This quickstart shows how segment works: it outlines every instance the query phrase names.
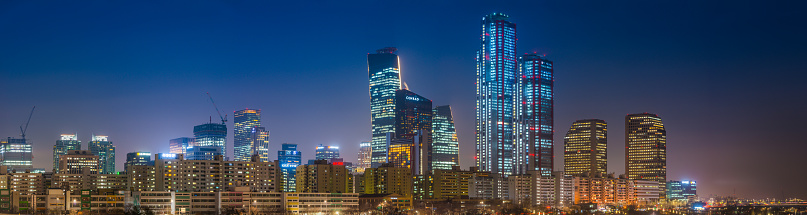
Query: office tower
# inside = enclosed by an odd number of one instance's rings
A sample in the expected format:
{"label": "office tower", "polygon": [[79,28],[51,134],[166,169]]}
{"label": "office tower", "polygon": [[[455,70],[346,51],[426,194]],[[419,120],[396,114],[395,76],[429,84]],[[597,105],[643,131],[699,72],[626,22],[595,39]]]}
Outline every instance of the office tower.
{"label": "office tower", "polygon": [[14,138],[9,137],[4,141],[0,141],[0,161],[1,159],[0,165],[8,166],[9,170],[16,170],[20,171],[31,170],[33,169],[32,160],[33,157],[31,144],[30,140]]}
{"label": "office tower", "polygon": [[269,162],[269,148],[268,150],[269,144],[269,131],[266,131],[264,127],[253,127],[251,133],[251,139],[252,145],[249,153],[252,155],[258,155],[261,162]]}
{"label": "office tower", "polygon": [[447,170],[443,169],[435,169],[434,174],[433,193],[434,199],[454,199],[469,195],[469,182],[474,177],[485,177],[489,176],[489,172],[480,172],[476,167],[472,167],[468,170],[463,170],[458,166],[453,166],[452,168]]}
{"label": "office tower", "polygon": [[509,16],[499,13],[494,13],[483,17],[480,48],[477,52],[476,59],[477,76],[476,87],[477,96],[476,101],[476,166],[483,171],[489,171],[496,174],[503,174],[508,175],[514,172],[514,164],[513,153],[515,136],[514,132],[515,124],[515,109],[514,105],[516,94],[515,84],[517,67],[516,56],[516,37],[515,24],[508,21]]}
{"label": "office tower", "polygon": [[516,115],[517,119],[516,123],[515,164],[515,173],[524,174],[530,171],[539,171],[542,177],[550,177],[553,171],[553,138],[554,132],[553,127],[554,87],[553,63],[537,55],[527,54],[519,57],[519,69],[517,79]]}
{"label": "office tower", "polygon": [[226,154],[225,140],[226,140],[227,133],[226,124],[210,123],[194,126],[194,135],[195,143],[194,147],[199,146],[213,146],[221,148],[222,154]]}
{"label": "office tower", "polygon": [[250,109],[245,109],[234,112],[234,161],[249,161],[253,153],[253,128],[261,126],[260,110]]}
{"label": "office tower", "polygon": [[349,181],[352,181],[352,175],[348,174],[347,170],[344,165],[331,164],[324,160],[318,160],[313,164],[301,165],[296,168],[296,192],[303,193],[353,193],[352,184],[348,187]]}
{"label": "office tower", "polygon": [[340,157],[339,152],[339,148],[335,146],[324,146],[321,144],[316,148],[316,152],[315,156],[316,160],[326,160],[331,161],[331,159],[341,158]]}
{"label": "office tower", "polygon": [[402,89],[395,92],[395,125],[393,130],[396,139],[403,138],[409,138],[414,135],[419,131],[423,131],[431,133],[433,116],[432,105],[432,101],[426,98],[408,90]]}
{"label": "office tower", "polygon": [[177,138],[169,140],[169,145],[170,153],[181,154],[187,153],[186,152],[187,148],[192,147],[195,145],[195,139],[190,137],[179,137],[181,138]]}
{"label": "office tower", "polygon": [[644,113],[639,114],[628,114],[625,119],[625,137],[626,153],[625,171],[629,179],[656,181],[660,190],[661,198],[665,198],[666,194],[666,131],[660,117],[656,114]]}
{"label": "office tower", "polygon": [[296,188],[296,169],[301,163],[301,153],[297,149],[297,144],[283,143],[282,148],[278,153],[278,158],[282,176],[282,192],[295,192]]}
{"label": "office tower", "polygon": [[564,138],[564,170],[565,174],[573,176],[581,176],[585,173],[593,174],[602,173],[607,173],[607,124],[604,120],[596,119],[586,119],[584,120],[578,120],[574,122]]}
{"label": "office tower", "polygon": [[131,169],[131,166],[137,166],[148,165],[151,161],[151,153],[149,152],[129,152],[131,153],[127,153],[127,157],[125,165],[125,172],[129,173]]}
{"label": "office tower", "polygon": [[363,173],[365,168],[371,168],[371,163],[372,153],[371,142],[361,142],[360,145],[358,157],[358,165],[357,172],[362,173]]}
{"label": "office tower", "polygon": [[56,143],[53,148],[53,168],[54,172],[57,172],[59,165],[59,156],[62,155],[67,154],[68,151],[73,150],[81,150],[81,142],[77,138],[77,134],[62,134],[60,139],[56,141]]}
{"label": "office tower", "polygon": [[459,165],[459,154],[458,139],[453,119],[452,111],[450,106],[447,105],[443,106],[438,106],[433,109],[432,130],[432,169],[435,170],[439,169],[448,170],[452,169],[452,166]]}
{"label": "office tower", "polygon": [[100,174],[115,174],[115,146],[113,146],[111,141],[108,141],[108,136],[100,136],[92,135],[92,141],[88,145],[89,150],[95,155],[99,156],[99,168]]}
{"label": "office tower", "polygon": [[99,166],[99,156],[88,150],[70,150],[67,154],[60,156],[60,160],[58,166],[59,174],[82,174],[86,172],[88,174],[99,174],[100,169]]}
{"label": "office tower", "polygon": [[198,146],[194,147],[191,147],[187,149],[184,155],[185,160],[214,160],[216,156],[224,156],[224,152],[221,151],[221,148],[213,146]]}
{"label": "office tower", "polygon": [[404,138],[392,139],[389,144],[388,159],[388,163],[396,167],[408,168],[412,171],[412,175],[425,175],[431,173],[430,150],[428,142],[430,138],[430,133],[423,130],[419,130],[413,134],[408,134],[409,137]]}
{"label": "office tower", "polygon": [[398,49],[391,47],[380,49],[374,54],[368,54],[367,58],[369,79],[370,84],[369,91],[371,99],[371,114],[372,136],[371,144],[372,150],[372,157],[371,166],[376,167],[386,162],[387,155],[386,134],[390,132],[394,132],[395,120],[395,91],[401,89],[401,84],[399,58],[395,53]]}
{"label": "office tower", "polygon": [[697,196],[696,181],[668,181],[667,184],[667,192],[666,190],[667,199],[671,201],[675,200],[680,201],[694,201]]}

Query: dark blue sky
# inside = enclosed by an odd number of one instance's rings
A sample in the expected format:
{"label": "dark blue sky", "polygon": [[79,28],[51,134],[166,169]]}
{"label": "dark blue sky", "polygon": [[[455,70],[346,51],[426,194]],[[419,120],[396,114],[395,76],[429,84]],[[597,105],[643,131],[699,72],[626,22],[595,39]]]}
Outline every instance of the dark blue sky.
{"label": "dark blue sky", "polygon": [[[481,16],[491,12],[506,12],[517,25],[518,52],[540,52],[556,63],[556,169],[562,169],[562,137],[575,119],[600,118],[609,122],[609,171],[624,174],[624,117],[626,113],[649,112],[660,114],[668,131],[668,180],[698,180],[700,196],[736,194],[748,197],[807,197],[805,164],[807,117],[806,73],[807,4],[802,1],[763,3],[755,1],[700,2],[676,1],[656,2],[634,1],[576,2],[554,1],[507,2],[495,1],[402,3],[385,1],[284,3],[241,1],[114,1],[58,2],[2,1],[0,11],[0,136],[16,136],[31,107],[37,105],[28,133],[34,144],[36,167],[51,168],[52,146],[61,133],[78,133],[85,149],[91,134],[108,135],[117,147],[117,167],[122,169],[127,151],[166,152],[168,139],[192,135],[192,126],[218,118],[205,93],[209,91],[232,122],[232,111],[249,107],[263,110],[263,124],[270,132],[272,160],[283,142],[299,143],[306,159],[312,158],[315,144],[339,145],[346,160],[355,161],[359,142],[370,139],[369,103],[366,54],[387,46],[399,47],[403,78],[411,90],[433,100],[435,105],[452,104],[460,138],[462,167],[473,166],[475,51],[478,47]],[[232,154],[232,137],[228,137],[228,153]]]}

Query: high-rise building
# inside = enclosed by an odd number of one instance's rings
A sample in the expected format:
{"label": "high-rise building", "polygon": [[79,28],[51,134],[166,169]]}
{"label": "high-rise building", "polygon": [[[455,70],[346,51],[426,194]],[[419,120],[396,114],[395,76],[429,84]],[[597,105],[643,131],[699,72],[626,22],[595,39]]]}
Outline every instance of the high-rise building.
{"label": "high-rise building", "polygon": [[25,171],[26,170],[33,170],[32,159],[33,157],[31,144],[30,140],[14,138],[9,137],[4,141],[0,141],[0,161],[1,159],[0,165],[7,166],[9,170]]}
{"label": "high-rise building", "polygon": [[573,176],[581,176],[585,173],[593,174],[602,173],[607,173],[607,124],[604,120],[596,119],[586,119],[584,120],[578,120],[574,122],[564,138],[564,170],[565,174]]}
{"label": "high-rise building", "polygon": [[205,124],[194,126],[194,136],[195,142],[194,147],[199,146],[213,146],[221,148],[221,152],[226,155],[226,147],[225,143],[227,134],[226,124],[210,123]]}
{"label": "high-rise building", "polygon": [[181,138],[177,138],[169,140],[169,146],[170,152],[168,153],[182,154],[186,153],[187,148],[192,147],[195,145],[195,139],[191,137],[179,137]]}
{"label": "high-rise building", "polygon": [[89,150],[95,155],[99,157],[99,168],[100,174],[111,174],[115,173],[115,147],[112,142],[108,140],[108,136],[100,136],[93,135],[92,140],[88,145]]}
{"label": "high-rise building", "polygon": [[330,161],[332,159],[340,158],[339,151],[339,147],[333,146],[325,146],[321,144],[316,148],[316,152],[315,156],[316,160],[326,160]]}
{"label": "high-rise building", "polygon": [[297,166],[301,165],[301,153],[297,149],[297,144],[283,143],[282,148],[278,153],[278,158],[283,181],[282,184],[282,192],[295,192],[296,188],[296,170]]}
{"label": "high-rise building", "polygon": [[386,134],[390,132],[394,132],[395,126],[395,98],[396,90],[401,89],[401,84],[399,60],[398,56],[396,55],[397,49],[392,47],[377,50],[376,54],[368,54],[367,58],[369,79],[369,92],[371,100],[371,112],[372,138],[371,143],[372,151],[371,166],[376,167],[386,162],[387,156]]}
{"label": "high-rise building", "polygon": [[527,54],[519,57],[519,69],[516,76],[517,94],[515,103],[517,120],[516,125],[516,138],[514,159],[515,165],[514,173],[524,174],[530,171],[539,171],[542,177],[550,177],[554,167],[553,162],[554,152],[553,147],[554,125],[553,121],[554,93],[554,83],[553,62],[534,54]]}
{"label": "high-rise building", "polygon": [[410,199],[413,195],[413,177],[410,169],[401,167],[395,167],[390,164],[383,164],[376,168],[370,168],[366,169],[362,179],[363,187],[365,194],[397,194]]}
{"label": "high-rise building", "polygon": [[252,147],[249,152],[253,155],[258,155],[261,162],[269,162],[269,132],[263,127],[252,127],[251,137]]}
{"label": "high-rise building", "polygon": [[99,174],[99,156],[92,153],[92,151],[86,150],[70,150],[67,154],[60,156],[60,161],[58,166],[59,174],[81,174],[85,173],[90,174]]}
{"label": "high-rise building", "polygon": [[371,168],[371,163],[372,153],[371,142],[361,142],[360,145],[358,157],[358,165],[357,172],[362,173],[363,173],[365,168]]}
{"label": "high-rise building", "polygon": [[431,169],[429,139],[430,139],[429,132],[423,130],[419,130],[413,134],[407,134],[408,137],[404,137],[396,139],[390,139],[388,155],[388,163],[396,167],[408,168],[412,171],[412,175],[425,175],[431,173]]}
{"label": "high-rise building", "polygon": [[441,169],[446,170],[452,169],[452,166],[460,165],[459,160],[459,147],[457,134],[455,128],[451,107],[447,105],[442,106],[438,106],[433,109],[432,130],[432,158],[431,165],[433,170]]}
{"label": "high-rise building", "polygon": [[344,165],[329,163],[325,160],[318,160],[313,164],[301,165],[296,168],[296,192],[303,193],[353,193],[352,179],[352,175],[350,175]]}
{"label": "high-rise building", "polygon": [[59,140],[57,140],[53,148],[53,168],[54,172],[57,172],[59,167],[59,156],[62,155],[67,154],[68,151],[73,150],[81,150],[81,142],[77,138],[77,134],[62,134]]}
{"label": "high-rise building", "polygon": [[697,196],[697,188],[696,181],[667,181],[667,189],[666,194],[668,200],[687,201],[694,201]]}
{"label": "high-rise building", "polygon": [[626,115],[625,130],[626,155],[625,170],[628,178],[635,180],[643,180],[656,181],[660,190],[661,199],[666,198],[666,131],[660,117],[656,114],[644,113],[638,114],[630,114]]}
{"label": "high-rise building", "polygon": [[516,25],[508,20],[509,16],[501,13],[493,13],[482,18],[481,44],[476,56],[477,79],[476,86],[476,166],[483,171],[487,171],[497,174],[504,174],[508,175],[514,173],[515,159],[514,161],[515,119],[516,80],[517,63],[516,52]]}
{"label": "high-rise building", "polygon": [[255,127],[261,127],[261,114],[260,110],[250,109],[245,109],[234,112],[234,161],[249,161],[253,154],[254,144],[253,132]]}
{"label": "high-rise building", "polygon": [[216,156],[224,156],[224,154],[219,147],[211,146],[198,146],[194,147],[189,147],[183,157],[187,160],[214,160]]}
{"label": "high-rise building", "polygon": [[149,165],[151,161],[151,153],[149,152],[129,152],[131,153],[127,153],[127,157],[125,165],[125,172],[129,173],[131,168],[131,166],[136,166]]}
{"label": "high-rise building", "polygon": [[431,133],[432,129],[433,114],[432,107],[432,101],[409,90],[403,89],[401,90],[397,90],[395,94],[395,129],[393,130],[396,139],[403,138],[409,138],[419,132],[417,131],[422,131]]}

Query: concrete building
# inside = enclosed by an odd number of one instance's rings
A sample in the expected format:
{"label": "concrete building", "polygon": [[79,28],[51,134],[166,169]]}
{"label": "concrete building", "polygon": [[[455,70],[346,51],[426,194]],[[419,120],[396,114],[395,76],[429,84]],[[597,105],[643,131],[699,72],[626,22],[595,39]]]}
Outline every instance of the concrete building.
{"label": "concrete building", "polygon": [[336,165],[325,160],[316,160],[315,164],[301,165],[296,168],[296,191],[302,193],[353,193],[352,175],[348,173],[348,172],[344,165]]}
{"label": "concrete building", "polygon": [[413,195],[413,179],[410,168],[395,167],[391,164],[388,163],[376,168],[367,168],[362,178],[364,187],[363,190],[365,194],[397,194],[410,199]]}
{"label": "concrete building", "polygon": [[455,199],[460,197],[469,195],[469,183],[473,177],[484,177],[489,176],[489,172],[480,172],[476,167],[472,167],[468,170],[463,170],[458,166],[453,166],[451,170],[446,170],[440,169],[434,170],[433,183],[433,199]]}

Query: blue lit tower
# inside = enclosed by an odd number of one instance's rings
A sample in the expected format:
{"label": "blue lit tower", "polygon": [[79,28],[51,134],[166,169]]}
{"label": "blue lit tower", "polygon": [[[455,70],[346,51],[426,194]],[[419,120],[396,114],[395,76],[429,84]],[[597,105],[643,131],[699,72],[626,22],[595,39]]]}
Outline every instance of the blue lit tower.
{"label": "blue lit tower", "polygon": [[477,89],[476,118],[476,165],[480,171],[487,171],[507,175],[514,173],[514,159],[513,153],[515,136],[514,132],[515,124],[515,108],[517,59],[516,58],[516,25],[508,21],[509,16],[499,13],[493,13],[482,18],[481,45],[476,55],[477,69],[477,78],[476,85]]}
{"label": "blue lit tower", "polygon": [[514,171],[522,175],[528,171],[539,171],[542,176],[550,177],[553,170],[553,138],[554,132],[553,127],[554,85],[553,62],[534,54],[527,54],[519,57],[519,69],[516,82],[518,91],[516,99],[517,132],[514,157],[516,165]]}
{"label": "blue lit tower", "polygon": [[316,152],[315,156],[316,160],[328,160],[340,158],[339,151],[339,147],[333,146],[325,146],[321,144],[320,145],[316,147]]}
{"label": "blue lit tower", "polygon": [[127,153],[127,156],[125,164],[125,173],[129,173],[131,166],[144,165],[153,165],[151,159],[151,153],[149,152],[129,152],[131,153]]}
{"label": "blue lit tower", "polygon": [[68,151],[73,150],[81,150],[81,142],[77,138],[77,134],[62,134],[60,138],[53,147],[53,168],[54,172],[58,172],[59,164],[59,156],[66,155]]}
{"label": "blue lit tower", "polygon": [[297,144],[283,143],[282,148],[278,153],[278,157],[281,168],[282,178],[282,192],[296,192],[296,167],[301,164],[301,153],[297,149]]}
{"label": "blue lit tower", "polygon": [[368,54],[367,59],[369,79],[370,84],[369,91],[371,99],[371,114],[372,136],[371,142],[372,154],[371,162],[373,167],[377,167],[386,162],[387,156],[386,134],[389,132],[394,132],[395,122],[395,91],[401,89],[400,69],[398,56],[395,53],[398,49],[390,47],[377,50],[376,54]]}
{"label": "blue lit tower", "polygon": [[253,132],[255,127],[261,127],[261,114],[260,110],[250,109],[245,109],[234,112],[234,161],[250,161],[251,157],[255,152],[252,152],[254,143]]}
{"label": "blue lit tower", "polygon": [[17,171],[33,170],[32,159],[33,158],[31,142],[29,139],[23,138],[14,138],[8,137],[6,140],[0,141],[0,165],[4,166],[8,166],[8,170],[19,170]]}
{"label": "blue lit tower", "polygon": [[269,132],[263,127],[253,127],[250,134],[251,136],[251,141],[252,143],[249,154],[255,155],[255,154],[259,155],[259,162],[269,162]]}
{"label": "blue lit tower", "polygon": [[221,148],[221,153],[226,154],[225,140],[226,140],[227,133],[226,124],[210,123],[194,126],[194,130],[193,128],[195,142],[194,147],[201,146],[210,146],[217,147]]}
{"label": "blue lit tower", "polygon": [[108,140],[108,136],[100,136],[92,135],[92,141],[90,141],[88,145],[88,149],[95,155],[99,157],[99,170],[100,174],[115,174],[115,147],[112,142]]}
{"label": "blue lit tower", "polygon": [[447,105],[443,106],[438,106],[433,109],[432,132],[432,163],[431,165],[433,170],[441,169],[446,170],[451,170],[453,166],[459,166],[459,155],[458,138],[456,132],[452,114],[451,107]]}

